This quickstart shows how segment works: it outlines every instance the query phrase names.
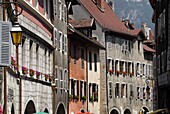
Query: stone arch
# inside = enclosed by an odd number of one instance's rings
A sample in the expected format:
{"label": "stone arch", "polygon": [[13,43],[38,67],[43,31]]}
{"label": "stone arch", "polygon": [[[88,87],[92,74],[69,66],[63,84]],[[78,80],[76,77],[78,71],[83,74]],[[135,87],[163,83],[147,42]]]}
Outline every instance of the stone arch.
{"label": "stone arch", "polygon": [[131,112],[129,108],[127,108],[124,110],[124,114],[131,114]]}
{"label": "stone arch", "polygon": [[45,108],[44,112],[49,113],[49,112],[47,108]]}
{"label": "stone arch", "polygon": [[144,106],[140,108],[139,113],[146,114],[148,113],[146,112],[150,112],[149,111],[148,107]]}
{"label": "stone arch", "polygon": [[34,103],[31,99],[27,104],[25,109],[24,114],[29,114],[36,113],[36,111]]}
{"label": "stone arch", "polygon": [[63,103],[59,103],[56,114],[66,114],[65,108]]}
{"label": "stone arch", "polygon": [[117,108],[113,108],[110,112],[109,114],[120,114],[120,112]]}
{"label": "stone arch", "polygon": [[11,114],[15,114],[14,105],[12,102],[11,110]]}

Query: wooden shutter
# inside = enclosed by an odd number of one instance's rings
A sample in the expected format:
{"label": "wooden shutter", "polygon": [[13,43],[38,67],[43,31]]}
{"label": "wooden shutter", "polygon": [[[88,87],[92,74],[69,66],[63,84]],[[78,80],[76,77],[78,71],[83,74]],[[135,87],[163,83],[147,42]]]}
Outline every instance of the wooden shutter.
{"label": "wooden shutter", "polygon": [[10,66],[11,62],[11,37],[10,33],[11,27],[11,23],[9,22],[2,22],[1,20],[0,25],[0,32],[1,30],[0,35],[0,66]]}

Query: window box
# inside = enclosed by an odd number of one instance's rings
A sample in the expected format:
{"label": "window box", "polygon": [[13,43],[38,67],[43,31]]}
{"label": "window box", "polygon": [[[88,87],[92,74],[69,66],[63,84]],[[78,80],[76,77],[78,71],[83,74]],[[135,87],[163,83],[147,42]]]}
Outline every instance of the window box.
{"label": "window box", "polygon": [[81,100],[85,101],[86,100],[86,96],[82,96],[81,99]]}
{"label": "window box", "polygon": [[113,74],[114,70],[110,70],[108,71],[110,75]]}
{"label": "window box", "polygon": [[80,98],[78,97],[80,96],[76,95],[75,94],[74,99],[78,100]]}
{"label": "window box", "polygon": [[45,76],[45,80],[46,82],[49,77],[49,75],[47,74],[43,75]]}
{"label": "window box", "polygon": [[92,103],[93,100],[93,96],[90,96],[89,99]]}
{"label": "window box", "polygon": [[40,72],[38,71],[36,71],[36,77],[38,80],[40,76]]}
{"label": "window box", "polygon": [[22,66],[22,73],[24,74],[28,74],[28,69],[26,67]]}
{"label": "window box", "polygon": [[70,101],[73,97],[73,95],[71,94],[69,94],[69,99]]}
{"label": "window box", "polygon": [[120,73],[120,71],[119,70],[116,71],[117,73],[118,76]]}
{"label": "window box", "polygon": [[29,69],[29,74],[32,78],[33,76],[35,73],[36,72],[32,69]]}

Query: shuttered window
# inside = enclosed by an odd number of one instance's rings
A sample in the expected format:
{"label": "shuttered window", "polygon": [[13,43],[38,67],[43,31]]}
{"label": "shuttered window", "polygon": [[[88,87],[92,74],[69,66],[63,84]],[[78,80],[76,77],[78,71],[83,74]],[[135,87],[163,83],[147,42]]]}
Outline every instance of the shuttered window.
{"label": "shuttered window", "polygon": [[0,22],[0,31],[2,31],[0,34],[0,67],[1,65],[4,66],[10,66],[11,62],[10,60],[11,58],[11,37],[10,33],[11,27],[11,23],[7,22]]}

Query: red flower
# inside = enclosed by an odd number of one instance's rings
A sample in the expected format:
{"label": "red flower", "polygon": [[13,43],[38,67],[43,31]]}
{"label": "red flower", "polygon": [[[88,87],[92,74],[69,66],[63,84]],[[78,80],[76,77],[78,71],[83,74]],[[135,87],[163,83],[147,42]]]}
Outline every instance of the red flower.
{"label": "red flower", "polygon": [[123,75],[126,75],[127,74],[126,71],[123,71]]}
{"label": "red flower", "polygon": [[109,73],[112,74],[113,74],[114,70],[109,70]]}

